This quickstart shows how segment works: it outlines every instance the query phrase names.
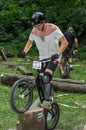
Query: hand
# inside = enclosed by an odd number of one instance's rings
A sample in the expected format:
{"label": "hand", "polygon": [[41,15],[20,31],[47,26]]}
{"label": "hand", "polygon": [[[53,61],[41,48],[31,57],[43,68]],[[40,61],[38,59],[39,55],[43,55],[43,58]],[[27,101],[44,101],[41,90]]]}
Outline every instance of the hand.
{"label": "hand", "polygon": [[73,54],[77,54],[78,53],[78,49],[76,47],[75,49],[74,47]]}
{"label": "hand", "polygon": [[18,57],[25,58],[26,57],[26,53],[23,51],[19,51],[18,56]]}
{"label": "hand", "polygon": [[51,60],[54,61],[59,58],[59,55],[58,54],[54,54],[53,56],[52,54]]}

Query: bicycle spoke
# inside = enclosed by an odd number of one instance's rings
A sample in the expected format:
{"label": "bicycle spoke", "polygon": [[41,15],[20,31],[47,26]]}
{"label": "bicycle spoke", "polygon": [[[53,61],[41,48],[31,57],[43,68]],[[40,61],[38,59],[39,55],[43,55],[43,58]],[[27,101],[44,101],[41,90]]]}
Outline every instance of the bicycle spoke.
{"label": "bicycle spoke", "polygon": [[[18,109],[22,109],[28,103],[28,90],[25,88],[22,90],[22,88],[21,87],[17,89],[16,88],[15,95],[14,95],[14,102],[15,102],[15,106],[17,106],[18,107]],[[26,97],[25,95],[27,95]],[[26,94],[27,93],[27,94]]]}
{"label": "bicycle spoke", "polygon": [[34,89],[30,88],[29,82],[28,82],[25,80],[18,80],[13,86],[10,96],[10,104],[13,110],[18,113],[23,113],[24,112],[31,106],[33,94],[33,90]]}

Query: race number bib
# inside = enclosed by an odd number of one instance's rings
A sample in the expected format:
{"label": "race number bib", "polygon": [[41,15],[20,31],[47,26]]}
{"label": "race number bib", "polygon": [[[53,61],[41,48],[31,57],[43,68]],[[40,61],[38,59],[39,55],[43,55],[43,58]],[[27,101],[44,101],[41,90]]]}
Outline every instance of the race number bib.
{"label": "race number bib", "polygon": [[38,61],[33,61],[33,68],[36,69],[41,69],[42,63]]}

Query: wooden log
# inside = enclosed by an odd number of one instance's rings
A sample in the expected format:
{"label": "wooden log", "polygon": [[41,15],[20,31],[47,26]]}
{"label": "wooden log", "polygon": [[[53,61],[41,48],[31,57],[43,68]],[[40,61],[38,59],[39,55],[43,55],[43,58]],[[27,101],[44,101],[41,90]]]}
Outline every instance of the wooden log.
{"label": "wooden log", "polygon": [[18,80],[19,79],[24,79],[29,80],[33,79],[33,76],[20,75],[16,74],[1,74],[1,83],[5,84],[3,85],[8,85],[12,86],[14,82]]}
{"label": "wooden log", "polygon": [[0,56],[4,59],[2,60],[7,61],[7,58],[3,50],[1,48],[0,50]]}
{"label": "wooden log", "polygon": [[64,82],[66,83],[62,82],[58,82],[54,81],[54,84],[55,90],[60,90],[64,92],[69,92],[82,93],[86,93],[86,84],[80,84],[68,83]]}
{"label": "wooden log", "polygon": [[[82,93],[86,93],[86,85],[84,81],[73,80],[69,79],[61,79],[55,78],[51,81],[53,81],[55,88],[55,90],[60,90],[65,92],[69,92]],[[13,85],[13,83],[17,80],[22,78],[23,79],[30,80],[35,78],[32,76],[21,75],[13,74],[3,74],[1,77],[1,82],[6,85],[11,85],[9,86]]]}
{"label": "wooden log", "polygon": [[60,82],[68,83],[81,84],[85,84],[85,81],[83,80],[78,80],[66,79],[54,78],[53,77],[53,81]]}
{"label": "wooden log", "polygon": [[[35,78],[32,76],[25,75],[11,74],[4,73],[2,74],[1,75],[1,82],[6,85],[11,85],[17,80],[22,78],[23,80],[23,78],[27,80],[30,80]],[[56,85],[56,82],[58,82],[62,84],[63,86],[63,83],[68,83],[71,84],[69,83],[74,84],[80,84],[85,85],[85,82],[81,80],[82,81],[77,80],[65,79],[53,78],[52,82],[53,80]]]}
{"label": "wooden log", "polygon": [[38,106],[39,100],[38,98],[32,105],[28,111],[23,114],[20,114],[19,117],[19,123],[18,130],[45,130],[45,117],[43,108],[41,108]]}

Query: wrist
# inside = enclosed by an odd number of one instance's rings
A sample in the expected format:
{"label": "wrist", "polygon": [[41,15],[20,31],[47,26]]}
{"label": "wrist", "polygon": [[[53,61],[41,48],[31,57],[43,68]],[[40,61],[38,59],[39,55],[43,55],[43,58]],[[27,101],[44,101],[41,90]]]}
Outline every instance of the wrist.
{"label": "wrist", "polygon": [[51,60],[53,61],[59,58],[59,55],[58,54],[54,54],[53,56],[52,54]]}
{"label": "wrist", "polygon": [[23,52],[26,56],[27,53],[24,51]]}
{"label": "wrist", "polygon": [[60,55],[56,53],[56,54],[59,58]]}

